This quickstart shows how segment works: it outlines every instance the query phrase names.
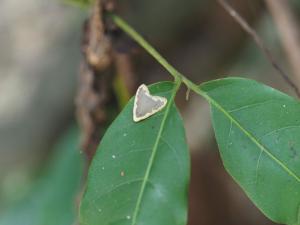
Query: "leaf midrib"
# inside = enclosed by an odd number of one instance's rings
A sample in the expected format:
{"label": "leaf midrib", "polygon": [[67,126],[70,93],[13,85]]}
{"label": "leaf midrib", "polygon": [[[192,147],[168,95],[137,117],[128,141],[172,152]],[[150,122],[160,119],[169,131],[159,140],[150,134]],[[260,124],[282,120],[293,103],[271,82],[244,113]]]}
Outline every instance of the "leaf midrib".
{"label": "leaf midrib", "polygon": [[248,138],[252,141],[264,152],[273,160],[286,172],[291,176],[298,182],[300,183],[300,177],[298,176],[289,168],[281,161],[274,155],[262,144],[258,141],[254,135],[253,135],[242,126],[236,119],[231,116],[231,114],[226,111],[220,104],[207,94],[207,92],[203,91],[200,86],[199,88],[201,89],[193,90],[195,91],[199,94],[206,98],[209,102],[217,108],[237,126]]}
{"label": "leaf midrib", "polygon": [[161,139],[165,124],[175,97],[177,91],[180,85],[180,83],[175,83],[174,87],[173,88],[172,93],[168,101],[164,115],[162,120],[161,125],[154,144],[152,153],[151,154],[146,170],[137,201],[136,206],[133,213],[132,221],[131,225],[136,225],[137,219],[138,214],[145,190],[148,179],[149,178],[153,163],[154,163],[155,156],[157,152],[160,139]]}

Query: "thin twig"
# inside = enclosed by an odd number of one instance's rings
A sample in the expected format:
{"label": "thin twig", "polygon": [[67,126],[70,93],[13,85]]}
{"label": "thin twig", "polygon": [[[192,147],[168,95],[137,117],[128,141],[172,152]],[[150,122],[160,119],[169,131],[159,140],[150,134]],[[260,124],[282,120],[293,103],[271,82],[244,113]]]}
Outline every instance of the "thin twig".
{"label": "thin twig", "polygon": [[297,84],[300,84],[300,41],[299,36],[300,38],[299,25],[297,19],[290,5],[290,1],[283,1],[265,0],[267,6],[272,16],[277,28],[279,32],[281,42],[284,49],[293,72],[294,76],[297,81]]}
{"label": "thin twig", "polygon": [[273,67],[279,74],[294,90],[298,97],[300,97],[300,92],[298,88],[294,82],[293,82],[276,61],[271,52],[266,46],[263,41],[257,33],[242,17],[226,0],[217,0],[220,4],[231,16],[241,27],[241,28],[251,36],[257,45],[262,51]]}

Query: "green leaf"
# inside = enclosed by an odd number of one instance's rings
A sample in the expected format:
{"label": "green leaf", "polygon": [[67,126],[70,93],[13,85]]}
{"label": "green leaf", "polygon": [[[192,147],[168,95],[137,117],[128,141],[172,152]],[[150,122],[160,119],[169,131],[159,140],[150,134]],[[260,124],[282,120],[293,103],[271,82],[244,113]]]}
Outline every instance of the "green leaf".
{"label": "green leaf", "polygon": [[100,144],[89,170],[86,192],[80,206],[80,220],[82,225],[135,225],[139,224],[150,225],[185,225],[187,218],[187,196],[189,177],[189,156],[182,121],[173,101],[177,90],[177,86],[169,82],[162,82],[149,87],[152,94],[166,97],[169,101],[163,110],[144,120],[137,123],[133,122],[133,98],[127,105],[107,131]]}
{"label": "green leaf", "polygon": [[87,7],[91,5],[95,0],[62,0],[65,2],[69,4],[70,4],[81,7]]}
{"label": "green leaf", "polygon": [[269,87],[251,80],[238,78],[228,78],[205,83],[200,86],[200,91],[204,91],[207,98],[211,106],[213,124],[217,141],[220,149],[223,162],[226,169],[254,203],[267,216],[274,221],[280,223],[294,225],[300,225],[300,105],[299,101],[287,95]]}
{"label": "green leaf", "polygon": [[72,225],[76,218],[76,199],[79,189],[81,177],[82,164],[78,148],[78,136],[75,129],[68,133],[68,134],[58,146],[52,162],[47,169],[42,177],[37,182],[30,195],[26,198],[18,205],[14,207],[0,217],[0,225]]}

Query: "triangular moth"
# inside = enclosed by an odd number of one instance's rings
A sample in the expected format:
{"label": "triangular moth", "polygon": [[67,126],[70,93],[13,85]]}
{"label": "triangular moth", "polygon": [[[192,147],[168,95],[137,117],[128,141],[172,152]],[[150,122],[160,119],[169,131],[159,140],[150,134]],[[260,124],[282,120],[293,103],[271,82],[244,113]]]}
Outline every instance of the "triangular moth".
{"label": "triangular moth", "polygon": [[161,110],[165,107],[167,103],[167,99],[165,97],[157,96],[152,96],[149,91],[148,87],[144,84],[141,84],[137,90],[135,97],[133,111],[133,121],[138,122],[147,118],[151,116]]}

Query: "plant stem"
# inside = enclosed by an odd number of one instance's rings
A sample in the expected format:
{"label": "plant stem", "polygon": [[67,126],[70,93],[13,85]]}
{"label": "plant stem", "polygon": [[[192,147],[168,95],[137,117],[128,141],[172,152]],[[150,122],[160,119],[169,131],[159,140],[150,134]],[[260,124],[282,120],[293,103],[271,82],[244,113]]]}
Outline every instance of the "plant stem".
{"label": "plant stem", "polygon": [[152,56],[172,75],[176,78],[182,78],[183,76],[181,73],[176,70],[173,66],[168,63],[166,59],[159,54],[157,50],[156,50],[139,34],[128,24],[122,19],[118,16],[111,13],[111,17],[116,24],[125,32],[132,38],[141,46]]}
{"label": "plant stem", "polygon": [[159,52],[155,49],[138,33],[128,24],[121,18],[118,16],[114,14],[110,14],[111,17],[115,24],[117,25],[126,33],[133,39],[142,47],[154,58],[175,78],[175,81],[179,81],[184,83],[188,88],[194,91],[202,96],[209,101],[210,101],[210,99],[205,92],[202,91],[199,87],[199,86],[194,83],[187,78],[170,64],[163,56],[161,56]]}

